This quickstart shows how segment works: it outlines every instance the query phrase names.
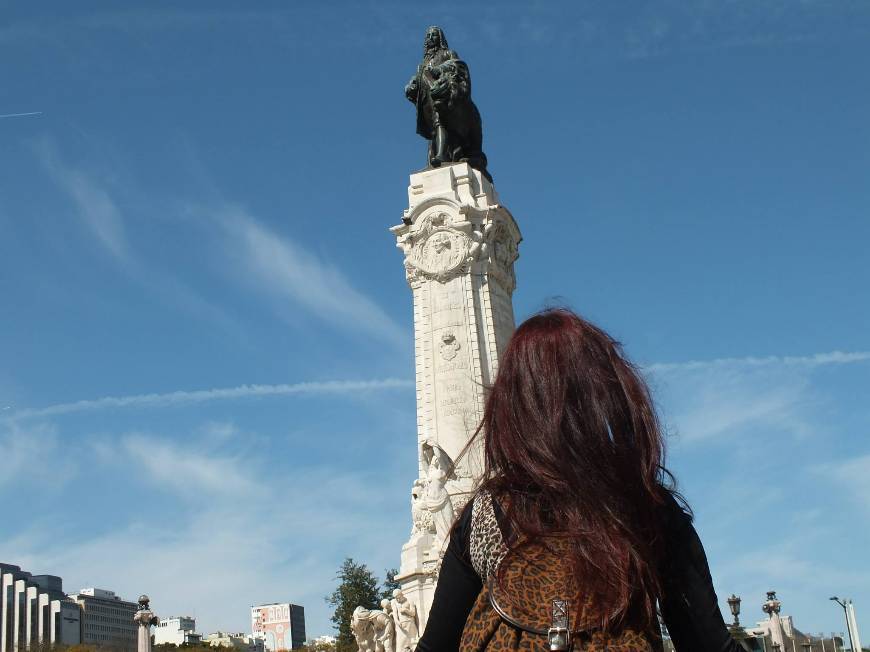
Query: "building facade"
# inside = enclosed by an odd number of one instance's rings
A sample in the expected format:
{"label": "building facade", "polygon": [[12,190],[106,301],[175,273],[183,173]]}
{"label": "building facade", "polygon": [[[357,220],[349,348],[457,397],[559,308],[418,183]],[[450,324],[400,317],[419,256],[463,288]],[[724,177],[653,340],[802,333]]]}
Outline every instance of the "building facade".
{"label": "building facade", "polygon": [[251,607],[251,623],[253,637],[263,639],[265,648],[270,652],[303,648],[306,639],[304,615],[304,607],[289,603],[271,603]]}
{"label": "building facade", "polygon": [[137,643],[137,629],[133,619],[138,607],[136,603],[123,600],[112,591],[95,588],[87,588],[69,596],[81,609],[81,643],[94,645],[111,646],[117,648],[135,650]]}
{"label": "building facade", "polygon": [[154,628],[153,639],[154,645],[167,644],[173,644],[179,646],[183,644],[195,645],[201,643],[201,636],[195,632],[196,627],[195,618],[188,616],[175,616],[160,620],[158,625]]}
{"label": "building facade", "polygon": [[322,635],[317,637],[316,637],[309,642],[309,646],[320,647],[330,647],[335,648],[337,644],[337,639],[335,636],[327,635]]}
{"label": "building facade", "polygon": [[79,607],[67,598],[62,589],[61,577],[50,575],[34,575],[16,565],[0,563],[0,652],[19,652],[41,644],[72,645],[81,642],[81,620]]}
{"label": "building facade", "polygon": [[214,632],[202,637],[202,644],[209,645],[215,647],[231,648],[243,652],[265,652],[265,648],[264,639],[255,637],[244,633],[230,633],[218,631]]}

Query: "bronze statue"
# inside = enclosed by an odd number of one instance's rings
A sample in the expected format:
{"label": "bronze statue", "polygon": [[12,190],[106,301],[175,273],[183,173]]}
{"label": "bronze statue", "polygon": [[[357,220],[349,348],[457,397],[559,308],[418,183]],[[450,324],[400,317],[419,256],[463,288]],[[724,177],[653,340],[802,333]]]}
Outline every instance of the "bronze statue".
{"label": "bronze statue", "polygon": [[405,94],[408,100],[415,104],[417,111],[417,133],[430,141],[428,159],[430,167],[438,167],[443,163],[466,162],[492,180],[486,168],[488,160],[482,150],[482,125],[480,115],[477,108],[471,99],[471,83],[469,68],[448,45],[442,29],[434,25],[427,30],[424,42],[424,55],[415,75],[405,87]]}

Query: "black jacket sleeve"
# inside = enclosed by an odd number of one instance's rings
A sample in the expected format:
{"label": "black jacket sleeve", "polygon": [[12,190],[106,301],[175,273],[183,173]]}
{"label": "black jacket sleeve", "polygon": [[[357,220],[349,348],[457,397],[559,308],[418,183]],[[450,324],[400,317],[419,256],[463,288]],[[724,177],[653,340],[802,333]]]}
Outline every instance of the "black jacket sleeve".
{"label": "black jacket sleeve", "polygon": [[677,652],[743,652],[743,648],[731,637],[722,617],[713,585],[704,549],[688,515],[674,501],[668,510],[666,557],[662,571],[663,595],[660,605],[662,616]]}
{"label": "black jacket sleeve", "polygon": [[471,564],[469,552],[469,544],[471,525],[471,504],[469,503],[453,530],[443,560],[431,608],[424,633],[416,648],[417,652],[458,652],[463,629],[469,614],[482,588],[482,582]]}

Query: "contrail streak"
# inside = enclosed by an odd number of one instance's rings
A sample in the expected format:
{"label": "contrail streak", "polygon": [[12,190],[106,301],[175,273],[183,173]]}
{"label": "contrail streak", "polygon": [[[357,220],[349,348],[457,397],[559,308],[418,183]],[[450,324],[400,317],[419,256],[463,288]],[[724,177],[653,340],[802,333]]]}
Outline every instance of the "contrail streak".
{"label": "contrail streak", "polygon": [[[24,408],[8,413],[9,407],[3,408],[2,421],[53,416],[104,409],[134,407],[161,407],[256,397],[327,394],[352,394],[356,392],[406,389],[414,386],[414,381],[388,378],[369,380],[341,380],[270,385],[242,385],[237,387],[124,396],[112,396],[52,405],[40,408]],[[847,352],[835,351],[807,356],[781,356],[733,358],[688,361],[681,363],[655,363],[642,368],[646,372],[659,372],[686,371],[727,366],[755,367],[773,365],[795,365],[809,367],[857,363],[870,361],[870,351]]]}
{"label": "contrail streak", "polygon": [[40,111],[38,112],[12,113],[13,114],[0,114],[0,119],[7,118],[22,117],[42,115],[44,113]]}
{"label": "contrail streak", "polygon": [[848,364],[860,362],[870,361],[870,351],[862,351],[850,352],[835,351],[828,353],[822,353],[805,356],[777,356],[733,358],[725,358],[706,360],[696,360],[679,363],[656,363],[643,367],[643,371],[659,372],[684,371],[729,366],[756,367],[774,365],[781,365],[815,367],[826,365]]}
{"label": "contrail streak", "polygon": [[113,396],[52,405],[41,408],[25,408],[0,417],[4,420],[12,421],[23,418],[44,417],[110,408],[141,407],[159,407],[252,397],[327,394],[350,394],[360,392],[411,388],[414,384],[412,380],[389,379],[350,381],[344,380],[271,385],[244,385],[236,387],[112,397]]}

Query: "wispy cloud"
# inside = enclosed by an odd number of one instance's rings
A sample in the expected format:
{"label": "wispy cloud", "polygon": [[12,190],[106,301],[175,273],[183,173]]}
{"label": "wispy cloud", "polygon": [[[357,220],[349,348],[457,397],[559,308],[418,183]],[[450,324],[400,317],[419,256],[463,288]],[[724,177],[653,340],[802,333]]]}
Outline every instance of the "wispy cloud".
{"label": "wispy cloud", "polygon": [[[95,531],[71,528],[59,537],[56,523],[29,523],[18,530],[14,538],[0,538],[0,557],[62,574],[68,589],[93,585],[110,587],[127,598],[146,592],[163,613],[195,613],[200,630],[245,630],[248,605],[286,598],[305,606],[310,636],[328,632],[328,609],[322,598],[333,588],[336,569],[347,554],[370,564],[375,573],[397,564],[399,551],[411,525],[405,497],[409,480],[396,473],[396,458],[389,448],[377,450],[378,466],[364,464],[358,469],[337,469],[324,466],[298,467],[285,457],[274,458],[276,441],[251,448],[246,442],[247,434],[216,446],[203,434],[183,443],[159,434],[128,434],[106,441],[108,455],[91,462],[90,471],[116,473],[121,466],[150,492],[147,499],[130,499],[132,509],[112,513],[109,528]],[[130,493],[130,487],[122,484],[116,490]],[[169,500],[161,500],[158,494],[169,494]]]}
{"label": "wispy cloud", "polygon": [[351,328],[387,341],[404,341],[406,333],[373,301],[355,288],[338,268],[297,243],[274,232],[241,209],[229,207],[222,213],[221,222],[227,233],[227,253],[237,259],[246,274],[246,279],[252,287],[276,295],[283,301],[290,299],[324,321],[343,329]]}
{"label": "wispy cloud", "polygon": [[819,609],[826,596],[837,593],[860,596],[865,592],[868,570],[859,562],[866,528],[860,520],[863,507],[870,508],[870,457],[862,440],[840,430],[845,419],[858,428],[867,423],[864,406],[857,407],[849,397],[856,383],[866,383],[870,369],[870,354],[866,351],[838,351],[798,356],[773,356],[713,359],[651,365],[647,367],[673,437],[669,464],[696,513],[696,526],[705,546],[718,595],[742,594],[745,600],[762,601],[765,591],[777,588],[785,610],[804,631],[812,631],[833,620]]}
{"label": "wispy cloud", "polygon": [[681,363],[656,363],[643,368],[660,388],[669,409],[667,421],[670,429],[686,442],[706,440],[730,433],[745,433],[762,428],[772,431],[789,431],[798,436],[809,436],[813,430],[808,418],[819,399],[812,390],[811,376],[814,370],[827,366],[850,365],[870,361],[870,351],[847,352],[835,351],[804,356],[780,356],[729,358],[689,361]]}
{"label": "wispy cloud", "polygon": [[14,483],[18,484],[27,479],[39,483],[59,486],[67,480],[72,472],[72,465],[59,453],[57,429],[51,424],[39,423],[25,428],[14,422],[5,422],[0,430],[0,455],[3,471],[0,475],[0,488]]}
{"label": "wispy cloud", "polygon": [[686,371],[719,367],[761,367],[778,365],[799,366],[810,368],[824,365],[847,364],[866,361],[870,360],[870,352],[863,351],[849,352],[834,351],[829,353],[819,353],[807,356],[778,356],[756,357],[722,358],[707,360],[695,360],[678,363],[655,363],[643,368],[648,371],[655,372]]}
{"label": "wispy cloud", "polygon": [[833,479],[842,490],[844,496],[859,503],[870,513],[870,453],[852,458],[841,460],[837,462],[820,465],[813,469],[817,476]]}
{"label": "wispy cloud", "polygon": [[48,140],[43,140],[36,147],[37,157],[51,177],[72,199],[81,220],[108,252],[120,261],[128,261],[129,249],[121,212],[112,197],[89,175],[79,168],[68,165],[62,160],[55,147]]}
{"label": "wispy cloud", "polygon": [[30,112],[18,113],[4,114],[0,114],[0,119],[12,118],[21,117],[30,117],[35,116],[42,115],[41,111],[37,112]]}
{"label": "wispy cloud", "polygon": [[123,438],[121,445],[122,452],[127,455],[137,464],[142,467],[147,477],[164,489],[168,488],[185,495],[193,494],[200,495],[205,492],[210,496],[227,493],[240,498],[246,498],[264,488],[254,481],[245,461],[238,456],[221,456],[207,453],[201,445],[195,449],[187,448],[170,441],[146,435],[128,435]]}
{"label": "wispy cloud", "polygon": [[[695,438],[702,438],[741,424],[766,417],[784,418],[789,406],[795,403],[795,393],[805,385],[802,381],[791,383],[789,390],[772,386],[760,395],[740,370],[782,366],[796,366],[808,369],[824,365],[847,364],[870,361],[870,352],[831,352],[807,356],[726,358],[680,363],[654,363],[643,368],[648,372],[671,375],[670,382],[681,372],[717,372],[706,376],[706,383],[695,384],[694,393],[699,424],[688,414],[679,419],[681,424],[688,425]],[[328,394],[351,394],[363,391],[379,391],[412,388],[414,382],[409,379],[386,378],[380,379],[317,381],[288,384],[246,384],[233,387],[105,397],[51,405],[39,408],[23,408],[0,413],[0,418],[9,421],[27,418],[41,418],[88,411],[134,407],[166,407],[188,404],[259,397]],[[684,385],[677,379],[681,389]]]}
{"label": "wispy cloud", "polygon": [[87,411],[116,408],[139,407],[162,407],[222,400],[234,400],[243,398],[313,394],[354,394],[360,392],[410,388],[414,383],[410,380],[388,378],[369,380],[341,380],[265,385],[242,385],[237,387],[121,396],[110,396],[67,403],[62,403],[39,408],[25,408],[2,414],[2,418],[6,420],[47,417]]}

